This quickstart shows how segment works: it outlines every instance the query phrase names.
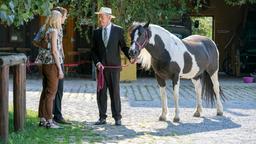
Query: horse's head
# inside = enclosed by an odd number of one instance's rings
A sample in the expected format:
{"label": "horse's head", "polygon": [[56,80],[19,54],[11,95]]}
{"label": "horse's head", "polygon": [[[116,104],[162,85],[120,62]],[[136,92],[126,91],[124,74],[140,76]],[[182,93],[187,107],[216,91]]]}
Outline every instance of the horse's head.
{"label": "horse's head", "polygon": [[142,49],[148,44],[150,37],[149,31],[148,28],[150,22],[149,22],[144,25],[140,24],[134,24],[131,26],[129,31],[130,31],[131,42],[131,46],[129,50],[129,54],[132,59],[136,59],[139,55],[141,50]]}

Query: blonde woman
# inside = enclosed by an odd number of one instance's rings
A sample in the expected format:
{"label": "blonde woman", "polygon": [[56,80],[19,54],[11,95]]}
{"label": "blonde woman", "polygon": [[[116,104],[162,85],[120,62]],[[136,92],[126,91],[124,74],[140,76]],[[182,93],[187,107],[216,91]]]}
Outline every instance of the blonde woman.
{"label": "blonde woman", "polygon": [[[63,124],[72,124],[69,121],[65,120],[62,114],[62,101],[63,95],[64,83],[64,79],[60,79],[59,81],[58,88],[55,98],[55,99],[53,103],[53,116],[54,114],[53,120],[58,123]],[[52,11],[55,10],[59,11],[62,15],[62,24],[64,24],[67,17],[67,13],[68,13],[67,9],[66,9],[62,7],[56,7],[52,9]],[[60,43],[61,49],[61,53],[63,60],[64,58],[64,53],[62,40],[63,38],[63,29],[61,29],[59,34],[58,36],[60,37],[60,41],[57,42]],[[64,63],[61,63],[62,70],[64,70]]]}
{"label": "blonde woman", "polygon": [[62,25],[62,15],[59,11],[55,10],[53,10],[50,15],[47,19],[45,25],[46,34],[48,39],[48,49],[42,49],[44,48],[39,49],[39,53],[37,57],[36,62],[42,64],[43,87],[43,88],[40,99],[39,106],[39,115],[38,115],[40,119],[39,126],[42,126],[48,128],[60,128],[60,126],[59,126],[53,122],[52,117],[53,103],[58,87],[58,83],[59,79],[63,79],[64,78],[64,74],[61,65],[63,62],[63,58],[61,52],[62,47],[61,46],[59,42],[60,41],[60,37],[58,36],[62,28],[61,23]]}

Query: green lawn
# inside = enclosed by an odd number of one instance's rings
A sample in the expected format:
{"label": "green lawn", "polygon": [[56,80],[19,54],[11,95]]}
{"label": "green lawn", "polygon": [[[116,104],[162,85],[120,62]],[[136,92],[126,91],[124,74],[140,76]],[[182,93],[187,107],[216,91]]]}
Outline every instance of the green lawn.
{"label": "green lawn", "polygon": [[43,128],[38,126],[38,122],[37,113],[34,111],[30,111],[30,109],[27,113],[26,121],[26,125],[24,130],[20,132],[14,132],[13,123],[13,112],[9,112],[9,143],[12,144],[43,144],[70,143],[81,143],[84,141],[91,143],[97,142],[101,142],[103,138],[103,137],[95,133],[85,125],[81,123],[75,122],[74,121],[72,125],[61,125],[65,127],[63,128],[65,129],[49,129]]}

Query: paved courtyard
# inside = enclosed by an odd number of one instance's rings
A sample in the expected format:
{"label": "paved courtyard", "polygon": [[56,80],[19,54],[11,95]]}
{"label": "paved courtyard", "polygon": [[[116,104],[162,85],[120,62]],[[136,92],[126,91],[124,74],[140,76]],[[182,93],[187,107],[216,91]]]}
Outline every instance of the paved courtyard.
{"label": "paved courtyard", "polygon": [[[66,119],[83,123],[86,127],[90,127],[97,133],[104,136],[102,143],[121,143],[166,144],[179,144],[183,143],[187,144],[240,144],[238,143],[252,144],[256,144],[256,83],[246,84],[242,82],[241,78],[230,78],[224,77],[219,80],[223,90],[228,99],[224,104],[224,116],[216,116],[216,109],[205,105],[202,117],[196,118],[192,116],[195,106],[195,95],[194,88],[191,81],[185,80],[181,81],[180,98],[180,115],[181,121],[175,124],[172,120],[174,116],[174,106],[171,87],[171,81],[168,81],[168,97],[169,115],[166,122],[158,121],[159,116],[161,112],[161,104],[158,86],[155,79],[151,78],[142,78],[130,83],[121,83],[122,113],[123,117],[122,121],[123,125],[118,127],[114,125],[114,121],[111,117],[110,102],[108,105],[108,112],[107,125],[99,126],[92,125],[98,118],[98,113],[96,99],[96,81],[85,79],[66,79],[63,101],[63,112]],[[41,83],[41,78],[37,79],[27,79],[27,109],[37,110],[38,106],[40,93],[42,88]],[[10,80],[10,99],[12,99],[12,85]],[[84,143],[87,143],[86,137],[84,137]]]}

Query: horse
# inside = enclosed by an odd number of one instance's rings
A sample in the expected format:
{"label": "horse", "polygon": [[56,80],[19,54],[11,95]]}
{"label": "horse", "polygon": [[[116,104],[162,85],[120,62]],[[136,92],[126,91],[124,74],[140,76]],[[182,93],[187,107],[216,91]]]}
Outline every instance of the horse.
{"label": "horse", "polygon": [[168,112],[166,89],[166,80],[172,80],[175,111],[173,122],[180,122],[179,111],[179,95],[180,79],[191,79],[192,82],[195,88],[196,96],[196,108],[193,117],[200,117],[202,113],[202,99],[212,106],[215,104],[217,111],[217,116],[223,116],[223,108],[222,101],[225,97],[220,87],[218,78],[219,64],[219,53],[216,45],[214,41],[204,36],[196,35],[192,35],[182,39],[179,38],[162,27],[157,25],[152,24],[146,23],[133,23],[128,30],[131,40],[131,45],[129,49],[129,54],[132,60],[136,60],[138,64],[141,63],[142,68],[147,70],[151,68],[154,70],[156,79],[160,89],[161,102],[162,106],[162,112],[159,118],[160,121],[166,121],[166,117]]}

